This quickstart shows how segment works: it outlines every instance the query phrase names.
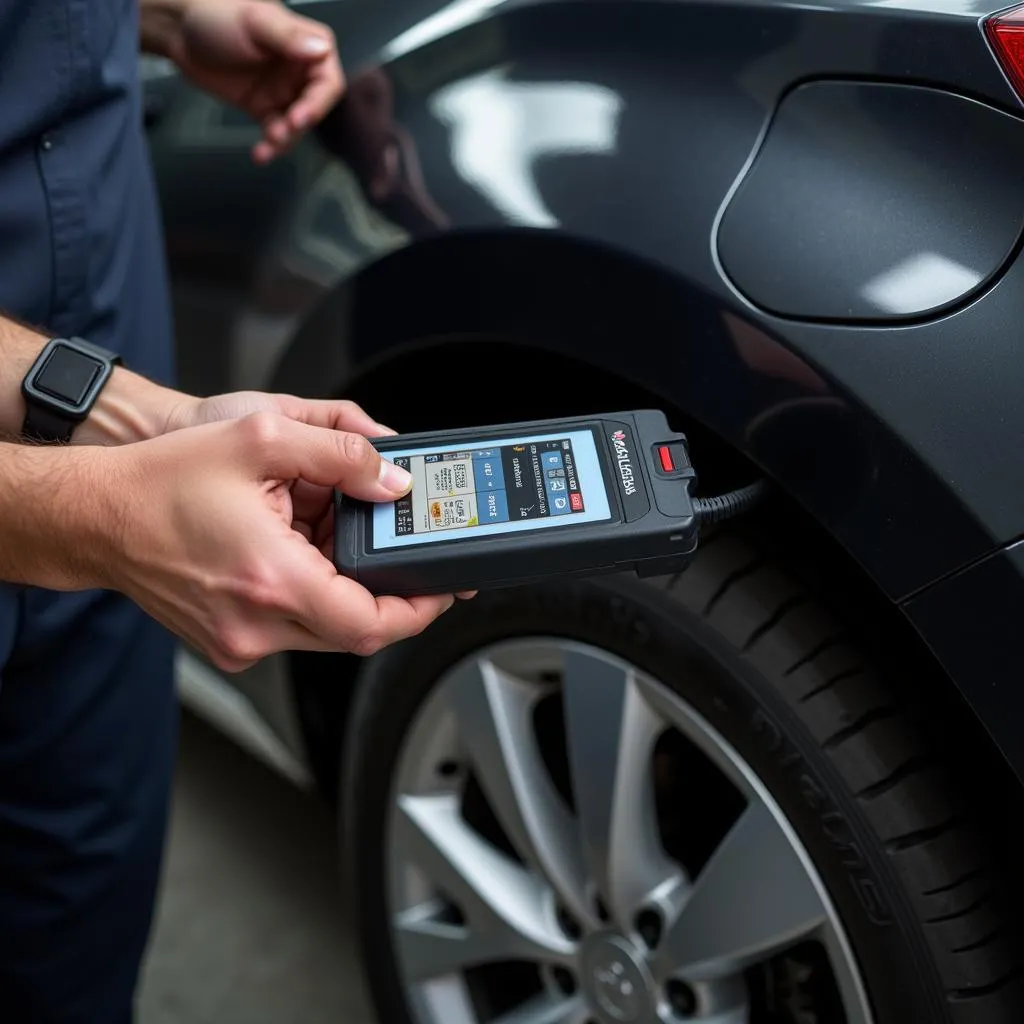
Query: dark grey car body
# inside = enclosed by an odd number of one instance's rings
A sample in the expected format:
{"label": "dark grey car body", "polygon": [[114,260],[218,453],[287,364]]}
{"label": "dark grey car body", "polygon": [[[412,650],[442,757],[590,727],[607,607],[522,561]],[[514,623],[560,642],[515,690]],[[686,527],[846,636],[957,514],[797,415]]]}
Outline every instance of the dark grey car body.
{"label": "dark grey car body", "polygon": [[[990,49],[980,20],[992,7],[954,0],[829,3],[576,2],[331,0],[294,5],[335,28],[349,79],[349,95],[310,139],[268,168],[251,164],[255,127],[155,66],[147,82],[147,118],[165,218],[183,387],[204,395],[246,386],[357,398],[397,429],[433,429],[655,402],[670,411],[705,447],[704,479],[752,464],[789,501],[787,520],[818,545],[827,564],[900,612],[944,666],[958,695],[1016,773],[1024,767],[1023,643],[1020,638],[1024,520],[1024,406],[1021,400],[1024,261],[1019,258],[1024,212],[1024,110]],[[239,677],[214,700],[272,731],[259,742],[308,764],[331,729],[318,683],[352,670],[346,661],[281,658]],[[191,658],[192,677],[223,684]]]}

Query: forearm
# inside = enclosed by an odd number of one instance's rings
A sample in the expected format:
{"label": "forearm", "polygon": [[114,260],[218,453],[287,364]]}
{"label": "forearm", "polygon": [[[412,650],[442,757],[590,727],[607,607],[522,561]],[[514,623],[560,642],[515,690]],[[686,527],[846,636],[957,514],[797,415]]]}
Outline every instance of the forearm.
{"label": "forearm", "polygon": [[[179,393],[156,384],[123,367],[117,367],[100,394],[87,419],[76,428],[72,436],[72,444],[119,444],[143,439],[162,433],[172,409],[184,398]],[[47,335],[0,315],[0,436],[12,441],[20,436],[26,410],[21,390],[22,381],[48,339]]]}
{"label": "forearm", "polygon": [[68,448],[0,443],[0,581],[64,590],[107,586],[105,567],[115,563],[116,509],[111,499],[120,489],[111,470],[111,452],[97,447]]}

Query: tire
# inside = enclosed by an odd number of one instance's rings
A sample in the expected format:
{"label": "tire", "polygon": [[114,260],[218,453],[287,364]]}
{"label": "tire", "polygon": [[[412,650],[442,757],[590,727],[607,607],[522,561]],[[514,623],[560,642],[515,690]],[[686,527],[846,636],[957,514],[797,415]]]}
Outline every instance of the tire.
{"label": "tire", "polygon": [[[722,531],[705,544],[693,566],[681,576],[648,582],[609,578],[485,594],[454,609],[424,635],[374,658],[359,686],[344,751],[342,782],[346,864],[368,981],[382,1022],[408,1024],[413,1020],[397,971],[388,900],[386,828],[396,765],[410,725],[444,672],[475,650],[510,636],[553,635],[596,646],[628,661],[666,685],[725,737],[770,793],[812,861],[846,933],[876,1024],[1019,1024],[1024,1018],[1014,920],[988,867],[984,840],[970,826],[963,799],[950,784],[941,753],[931,751],[881,672],[869,667],[863,651],[816,599],[744,541]],[[832,1018],[791,1009],[766,1021],[831,1024]]]}

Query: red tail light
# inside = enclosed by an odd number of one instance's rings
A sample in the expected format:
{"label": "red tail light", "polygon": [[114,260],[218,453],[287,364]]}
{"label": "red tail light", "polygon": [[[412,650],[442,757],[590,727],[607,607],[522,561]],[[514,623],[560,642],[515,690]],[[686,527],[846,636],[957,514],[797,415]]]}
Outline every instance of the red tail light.
{"label": "red tail light", "polygon": [[986,36],[1000,64],[1019,97],[1024,101],[1024,7],[1018,7],[986,18],[984,25]]}

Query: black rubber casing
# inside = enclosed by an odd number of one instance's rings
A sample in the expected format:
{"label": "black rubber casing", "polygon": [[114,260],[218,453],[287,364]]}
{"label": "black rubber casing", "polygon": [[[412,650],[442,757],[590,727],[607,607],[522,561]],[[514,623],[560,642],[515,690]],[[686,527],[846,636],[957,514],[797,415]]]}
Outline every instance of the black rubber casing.
{"label": "black rubber casing", "polygon": [[[336,493],[334,560],[339,572],[358,581],[376,594],[410,595],[484,589],[527,584],[555,576],[582,576],[631,571],[643,576],[680,572],[687,567],[697,549],[698,531],[690,491],[696,477],[688,456],[685,435],[671,431],[664,414],[654,409],[587,417],[513,423],[466,430],[409,434],[372,439],[381,453],[418,446],[476,444],[497,438],[566,430],[593,430],[612,517],[610,521],[575,524],[508,535],[472,536],[376,552],[372,545],[372,505]],[[670,447],[673,470],[663,471],[656,451],[661,445]],[[617,442],[612,436],[621,430],[623,436]]]}

